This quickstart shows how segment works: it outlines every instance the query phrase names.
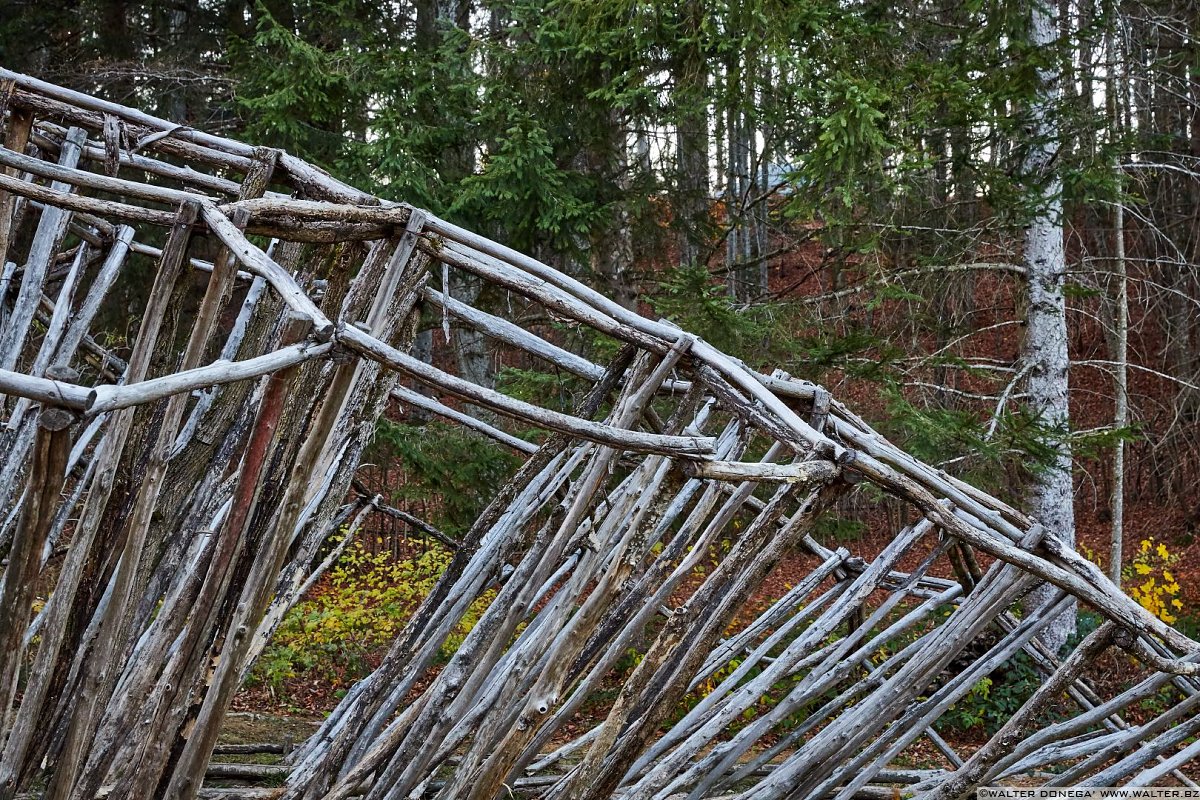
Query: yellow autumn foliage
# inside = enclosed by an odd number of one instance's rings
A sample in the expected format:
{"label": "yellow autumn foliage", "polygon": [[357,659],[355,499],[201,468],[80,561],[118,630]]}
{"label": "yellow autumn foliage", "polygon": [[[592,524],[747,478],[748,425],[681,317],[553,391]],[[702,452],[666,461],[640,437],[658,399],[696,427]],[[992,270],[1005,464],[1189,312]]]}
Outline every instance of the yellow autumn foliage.
{"label": "yellow autumn foliage", "polygon": [[1166,545],[1151,538],[1142,539],[1131,565],[1122,570],[1123,583],[1128,584],[1127,593],[1144,608],[1168,624],[1174,624],[1178,618],[1176,613],[1184,608],[1179,596],[1181,588],[1170,569],[1179,560],[1179,556],[1170,552]]}

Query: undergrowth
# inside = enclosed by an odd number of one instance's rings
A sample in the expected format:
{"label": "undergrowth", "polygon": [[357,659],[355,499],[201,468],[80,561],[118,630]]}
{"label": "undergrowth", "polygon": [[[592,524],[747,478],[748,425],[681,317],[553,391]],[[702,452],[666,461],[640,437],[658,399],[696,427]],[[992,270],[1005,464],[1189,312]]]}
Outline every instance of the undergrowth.
{"label": "undergrowth", "polygon": [[[248,684],[268,687],[274,695],[286,698],[288,683],[302,677],[329,682],[337,695],[338,690],[367,675],[430,591],[450,561],[451,553],[435,543],[402,558],[387,551],[372,553],[360,542],[354,542],[316,588],[289,612],[249,676]],[[477,622],[495,594],[489,591],[475,601],[441,646],[440,658],[449,658]]]}

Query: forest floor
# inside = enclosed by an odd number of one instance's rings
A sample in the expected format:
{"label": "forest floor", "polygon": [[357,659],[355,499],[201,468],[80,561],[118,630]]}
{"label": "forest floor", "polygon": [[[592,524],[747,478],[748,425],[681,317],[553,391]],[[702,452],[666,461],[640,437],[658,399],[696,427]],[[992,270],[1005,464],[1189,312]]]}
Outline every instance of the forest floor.
{"label": "forest floor", "polygon": [[[247,686],[236,697],[234,706],[237,711],[222,740],[232,742],[263,741],[279,742],[286,735],[300,742],[335,705],[355,678],[377,666],[387,648],[380,646],[366,654],[355,670],[328,663],[319,669],[301,670],[277,689],[263,685]],[[1127,521],[1129,542],[1136,544],[1143,537],[1165,542],[1180,559],[1176,566],[1185,609],[1176,625],[1195,638],[1200,617],[1200,582],[1191,578],[1200,575],[1200,544],[1183,544],[1184,535],[1171,536],[1170,531],[1182,531],[1182,523],[1164,509],[1139,504],[1130,510]],[[818,564],[813,557],[796,552],[781,561],[732,622],[731,631],[744,626],[811,571]],[[871,561],[890,540],[891,531],[881,518],[878,525],[840,541],[826,540],[828,546],[845,546],[854,554]],[[610,697],[604,686],[556,736],[556,743],[567,742],[604,718]],[[1079,518],[1079,543],[1085,551],[1104,552],[1109,543],[1109,524],[1084,508]],[[1135,678],[1128,666],[1116,656],[1104,662],[1089,679],[1112,687]],[[961,753],[968,754],[988,738],[981,728],[950,728],[942,734]],[[924,768],[942,765],[940,753],[924,738],[906,751],[907,766]],[[912,553],[898,567],[905,570],[915,567],[921,555]],[[954,577],[939,561],[932,572],[943,577]],[[413,692],[419,693],[436,674],[437,665]],[[989,561],[981,553],[980,564],[985,568]],[[692,587],[681,587],[680,600]],[[613,695],[621,681],[612,681]],[[703,578],[697,574],[695,584]]]}
{"label": "forest floor", "polygon": [[[217,745],[283,744],[288,742],[297,746],[314,733],[319,726],[323,716],[318,714],[243,712],[234,712],[227,717],[222,727]],[[220,755],[220,761],[234,763],[277,763],[282,755],[263,754],[259,755]]]}

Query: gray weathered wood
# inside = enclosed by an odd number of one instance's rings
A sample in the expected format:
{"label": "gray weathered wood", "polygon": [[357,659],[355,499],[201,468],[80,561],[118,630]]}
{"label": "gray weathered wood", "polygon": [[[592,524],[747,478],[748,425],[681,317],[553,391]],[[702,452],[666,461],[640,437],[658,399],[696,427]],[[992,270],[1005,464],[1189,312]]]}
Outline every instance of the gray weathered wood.
{"label": "gray weathered wood", "polygon": [[[648,319],[554,268],[406,204],[379,200],[286,153],[205,134],[120,105],[0,70],[0,104],[8,108],[0,167],[0,288],[14,303],[0,315],[0,392],[12,398],[0,421],[0,545],[10,555],[0,593],[0,742],[0,800],[39,790],[48,798],[211,796],[204,779],[287,780],[287,787],[243,791],[293,800],[404,796],[491,800],[510,791],[550,800],[675,800],[892,797],[892,783],[924,796],[952,797],[1015,772],[1038,784],[1129,780],[1193,785],[1200,646],[1147,613],[1096,568],[1014,506],[906,454],[820,387],[777,371],[765,376],[667,321]],[[370,514],[390,514],[453,553],[450,564],[371,673],[279,767],[211,764],[218,732],[235,689],[287,610],[346,544],[318,556],[332,531],[365,525]],[[390,505],[355,477],[376,422],[393,399],[495,439],[527,460],[466,532],[452,537]],[[408,353],[424,305],[547,376],[566,374],[587,393],[570,414],[537,397],[521,401]],[[979,679],[1022,650],[1048,680],[991,740],[964,761],[931,727]],[[1025,590],[1041,581],[1055,586],[1057,606],[1088,602],[1148,677],[1114,692],[1083,680],[1100,647],[1093,638],[1062,662],[1036,638],[1055,610],[1013,614]],[[868,561],[818,541],[811,526],[863,482],[918,518]],[[525,326],[508,314],[425,287],[431,265],[519,302],[522,319],[559,320],[621,349],[606,368],[569,349],[554,326]],[[148,260],[156,265],[148,307],[99,322],[121,277]],[[747,603],[785,554],[808,570],[774,605],[747,613]],[[944,757],[948,769],[898,772],[893,762],[922,736]],[[579,726],[581,706],[612,680],[620,685],[606,719]],[[1164,689],[1178,701],[1133,725],[1122,715]],[[1071,718],[1032,728],[1038,706],[1065,694]],[[493,414],[539,431],[541,445],[500,429]],[[496,593],[463,643],[452,632]],[[633,648],[639,661],[630,674],[613,671]],[[49,599],[36,616],[27,602],[35,588]],[[1056,759],[1072,762],[1055,776],[1039,771]],[[83,425],[44,427],[82,411]],[[27,259],[8,243],[31,242]]]}

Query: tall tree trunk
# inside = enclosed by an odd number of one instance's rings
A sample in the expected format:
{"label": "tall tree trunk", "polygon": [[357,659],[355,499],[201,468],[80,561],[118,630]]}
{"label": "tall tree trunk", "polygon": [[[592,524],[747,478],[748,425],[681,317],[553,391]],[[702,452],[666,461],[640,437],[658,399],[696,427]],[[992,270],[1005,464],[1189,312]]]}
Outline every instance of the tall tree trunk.
{"label": "tall tree trunk", "polygon": [[[470,25],[471,0],[419,0],[415,4],[415,47],[424,52],[429,64],[437,63],[438,52],[448,31],[457,28],[465,31]],[[484,334],[461,324],[449,333],[459,376],[490,389],[495,384],[495,367]],[[460,184],[472,172],[474,147],[471,141],[460,141],[439,153],[436,164],[443,185],[452,187]],[[477,277],[449,269],[445,289],[455,299],[471,305],[478,301],[483,284]],[[419,104],[417,111],[420,123],[436,129],[445,111],[433,102]],[[480,409],[486,417],[491,412]]]}
{"label": "tall tree trunk", "polygon": [[679,262],[683,265],[694,264],[702,259],[708,244],[710,203],[709,190],[708,71],[700,37],[703,18],[702,3],[688,4],[685,22],[689,35],[679,54],[676,81],[675,100],[677,120],[678,217],[679,227]]}
{"label": "tall tree trunk", "polygon": [[[740,196],[737,165],[739,160],[740,128],[739,112],[731,102],[726,110],[727,123],[726,128],[727,151],[726,156],[726,179],[725,194],[727,235],[726,240],[726,275],[730,295],[736,299],[739,295],[739,285],[740,271],[738,267],[740,254],[739,237],[739,227],[736,223],[738,206]],[[731,85],[733,81],[727,75],[727,83]],[[734,68],[730,66],[728,71],[733,72]]]}
{"label": "tall tree trunk", "polygon": [[[1188,92],[1190,98],[1184,122],[1184,130],[1188,140],[1192,165],[1200,162],[1200,43],[1196,40],[1200,32],[1200,22],[1193,13],[1191,17],[1191,28],[1187,38]],[[1200,320],[1195,312],[1195,302],[1200,300],[1200,277],[1195,266],[1200,258],[1200,179],[1193,178],[1191,184],[1191,209],[1192,219],[1190,227],[1192,238],[1189,298],[1193,303],[1189,316],[1192,324],[1190,334],[1193,345],[1192,369],[1183,377],[1194,385],[1200,382],[1200,358],[1195,351],[1200,348]],[[1200,502],[1195,493],[1196,472],[1187,470],[1185,463],[1179,471],[1186,481],[1191,476],[1190,491],[1185,490],[1185,496],[1192,495],[1188,510],[1188,518],[1194,525],[1200,523]],[[1191,429],[1195,438],[1200,418],[1200,392],[1188,388],[1189,405],[1184,408],[1190,412]],[[1193,463],[1192,470],[1196,470],[1200,465]]]}
{"label": "tall tree trunk", "polygon": [[[1118,198],[1113,217],[1114,235],[1114,268],[1115,291],[1113,359],[1116,363],[1114,377],[1114,427],[1121,429],[1128,425],[1128,290],[1124,218],[1125,198],[1123,192]],[[1122,115],[1128,112],[1128,85],[1126,76],[1118,72],[1122,63],[1123,51],[1117,47],[1114,33],[1118,12],[1117,4],[1113,1],[1110,5],[1105,44],[1108,55],[1107,108],[1113,137],[1120,137]],[[1110,544],[1110,578],[1120,586],[1123,557],[1124,525],[1125,441],[1118,439],[1114,449],[1110,503],[1111,521]]]}
{"label": "tall tree trunk", "polygon": [[[1061,70],[1057,59],[1044,59],[1045,66],[1038,69],[1038,91],[1030,107],[1032,140],[1023,170],[1035,208],[1025,232],[1024,258],[1028,285],[1028,316],[1024,356],[1030,367],[1027,389],[1029,404],[1055,438],[1053,461],[1042,471],[1029,492],[1029,511],[1050,532],[1073,546],[1075,537],[1071,449],[1066,437],[1070,420],[1068,397],[1069,362],[1064,285],[1066,267],[1060,178],[1055,163],[1061,140],[1056,108],[1061,97]],[[1044,0],[1032,0],[1029,40],[1036,49],[1054,47],[1058,37],[1057,6]],[[1074,611],[1062,613],[1043,633],[1043,640],[1053,649],[1057,650],[1074,630]],[[1031,607],[1041,606],[1054,595],[1054,587],[1045,586],[1031,594]]]}
{"label": "tall tree trunk", "polygon": [[[1128,285],[1126,270],[1124,202],[1122,197],[1117,204],[1114,215],[1115,256],[1114,267],[1117,294],[1115,308],[1115,347],[1114,428],[1123,429],[1128,425]],[[1123,556],[1124,524],[1125,444],[1119,437],[1115,445],[1112,470],[1112,485],[1110,503],[1111,517],[1110,576],[1114,583],[1120,585]]]}
{"label": "tall tree trunk", "polygon": [[632,224],[627,202],[630,183],[626,125],[617,109],[610,109],[605,120],[607,127],[604,150],[598,154],[595,169],[605,176],[607,183],[619,187],[618,195],[609,205],[607,222],[594,234],[591,249],[591,270],[603,281],[610,297],[625,308],[636,310],[638,291],[633,274],[634,261]]}

